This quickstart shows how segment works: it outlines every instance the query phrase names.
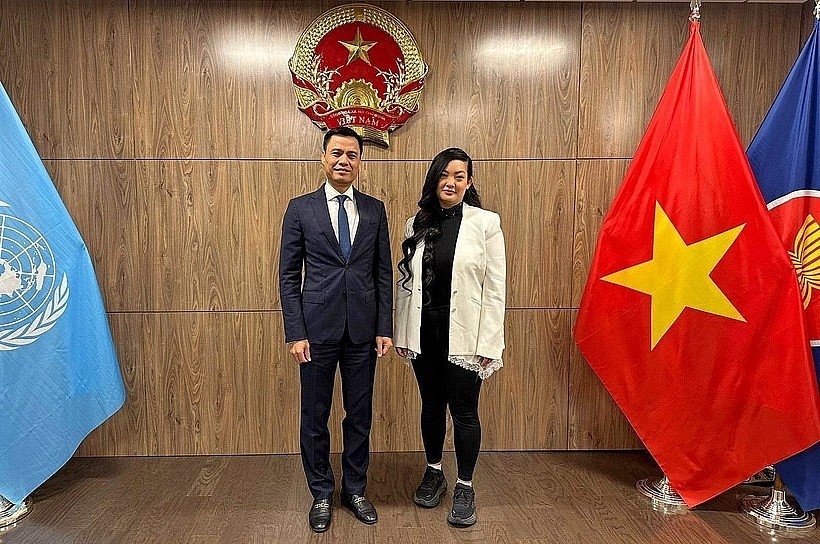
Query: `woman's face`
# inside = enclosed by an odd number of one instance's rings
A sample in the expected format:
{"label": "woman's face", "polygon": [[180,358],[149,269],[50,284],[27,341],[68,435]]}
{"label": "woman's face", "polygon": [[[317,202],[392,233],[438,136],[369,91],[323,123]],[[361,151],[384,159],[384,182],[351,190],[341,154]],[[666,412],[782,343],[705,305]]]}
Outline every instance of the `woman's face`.
{"label": "woman's face", "polygon": [[472,183],[472,178],[468,176],[467,170],[468,166],[465,161],[457,160],[451,160],[440,176],[436,191],[441,207],[445,209],[450,208],[462,202],[467,189]]}

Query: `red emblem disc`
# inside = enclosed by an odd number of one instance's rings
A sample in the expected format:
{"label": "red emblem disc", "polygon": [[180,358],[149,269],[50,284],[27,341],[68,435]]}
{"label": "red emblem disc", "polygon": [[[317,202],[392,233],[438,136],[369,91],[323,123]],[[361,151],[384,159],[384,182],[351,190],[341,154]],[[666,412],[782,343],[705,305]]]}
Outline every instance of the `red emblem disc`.
{"label": "red emblem disc", "polygon": [[347,4],[327,11],[311,23],[299,38],[289,64],[299,109],[323,130],[346,125],[354,129],[366,140],[385,146],[389,145],[389,133],[401,126],[418,110],[427,68],[413,36],[403,23],[390,13],[380,8],[366,4]]}

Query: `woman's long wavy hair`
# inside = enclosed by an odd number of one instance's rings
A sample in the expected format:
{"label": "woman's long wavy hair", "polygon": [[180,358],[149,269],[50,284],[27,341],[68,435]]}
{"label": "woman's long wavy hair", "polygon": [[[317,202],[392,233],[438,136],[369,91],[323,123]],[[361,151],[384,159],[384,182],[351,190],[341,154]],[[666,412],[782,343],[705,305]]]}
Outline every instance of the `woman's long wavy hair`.
{"label": "woman's long wavy hair", "polygon": [[[414,255],[419,242],[423,240],[426,247],[431,247],[441,236],[441,208],[437,193],[437,188],[442,174],[451,161],[458,160],[466,163],[468,179],[472,179],[473,175],[472,159],[465,151],[459,148],[448,148],[436,155],[431,162],[427,172],[418,204],[419,208],[413,224],[413,235],[403,241],[401,246],[403,257],[398,264],[398,268],[401,275],[398,285],[406,290],[411,290],[406,286],[412,277],[413,272],[410,267],[410,263]],[[428,289],[435,278],[432,268],[433,253],[426,250],[423,259],[423,268],[425,272],[423,280],[423,286]],[[463,201],[469,205],[481,208],[480,198],[474,184],[470,184],[465,193]]]}

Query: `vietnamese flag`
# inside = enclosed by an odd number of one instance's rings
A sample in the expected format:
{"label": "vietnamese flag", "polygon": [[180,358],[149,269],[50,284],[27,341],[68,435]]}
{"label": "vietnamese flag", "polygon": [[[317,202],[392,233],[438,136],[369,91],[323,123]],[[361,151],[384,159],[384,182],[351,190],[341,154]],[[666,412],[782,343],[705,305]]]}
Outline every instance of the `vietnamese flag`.
{"label": "vietnamese flag", "polygon": [[690,507],[699,504],[734,486],[761,469],[809,447],[820,440],[820,396],[805,331],[800,294],[795,273],[769,217],[702,42],[697,21],[691,23],[689,39],[602,227],[573,335],[579,347],[676,490]]}

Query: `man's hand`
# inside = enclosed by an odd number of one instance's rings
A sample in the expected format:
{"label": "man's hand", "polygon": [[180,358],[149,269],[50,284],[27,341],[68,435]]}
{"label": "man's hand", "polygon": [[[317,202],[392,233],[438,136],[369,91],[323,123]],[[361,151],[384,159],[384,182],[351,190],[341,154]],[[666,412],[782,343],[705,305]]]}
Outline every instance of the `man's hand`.
{"label": "man's hand", "polygon": [[311,361],[309,340],[305,339],[296,341],[291,344],[290,351],[295,361],[301,364]]}
{"label": "man's hand", "polygon": [[393,345],[392,339],[389,337],[377,336],[376,339],[376,347],[375,347],[377,355],[379,358],[386,354]]}

